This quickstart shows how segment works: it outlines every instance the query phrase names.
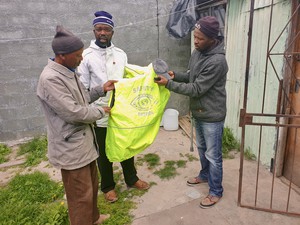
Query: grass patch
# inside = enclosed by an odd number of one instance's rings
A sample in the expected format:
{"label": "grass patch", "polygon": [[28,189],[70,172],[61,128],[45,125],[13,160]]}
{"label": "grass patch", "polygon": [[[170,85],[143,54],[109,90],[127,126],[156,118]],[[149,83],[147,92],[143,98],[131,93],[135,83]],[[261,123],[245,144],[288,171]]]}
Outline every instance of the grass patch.
{"label": "grass patch", "polygon": [[62,199],[64,192],[62,185],[53,181],[51,181],[48,174],[39,172],[35,172],[31,174],[21,175],[17,175],[10,181],[6,187],[0,189],[0,212],[1,210],[0,218],[1,224],[52,224],[67,224],[68,219],[67,210]]}
{"label": "grass patch", "polygon": [[[111,215],[109,219],[102,224],[105,225],[111,225],[122,224],[127,225],[131,224],[133,219],[133,215],[131,215],[131,210],[136,209],[136,203],[132,200],[136,197],[142,196],[148,190],[140,190],[132,188],[121,190],[122,186],[126,185],[124,181],[122,169],[114,165],[114,180],[116,183],[115,190],[118,195],[118,201],[113,203],[109,203],[105,200],[104,195],[100,190],[98,198],[98,204],[100,212],[104,214],[109,214]],[[101,177],[99,173],[99,180],[101,180]]]}
{"label": "grass patch", "polygon": [[152,153],[150,153],[143,156],[144,157],[138,156],[135,164],[139,166],[141,166],[146,162],[148,166],[148,169],[152,169],[157,166],[160,165],[160,159],[159,155]]}
{"label": "grass patch", "polygon": [[164,162],[164,168],[161,169],[154,172],[154,174],[158,175],[161,179],[166,179],[168,180],[178,175],[177,170],[176,172],[177,168],[182,168],[186,166],[186,162],[188,161],[183,160],[173,161],[169,160]]}
{"label": "grass patch", "polygon": [[188,153],[187,152],[184,156],[182,153],[180,153],[180,156],[183,157],[185,156],[188,160],[190,162],[194,161],[198,161],[199,159],[192,154]]}
{"label": "grass patch", "polygon": [[11,147],[10,149],[7,145],[3,144],[0,144],[0,164],[8,161],[8,155],[12,152]]}
{"label": "grass patch", "polygon": [[158,175],[161,179],[168,179],[168,180],[174,177],[179,173],[176,172],[176,168],[173,166],[167,165],[169,166],[165,165],[165,167],[159,170],[154,172],[154,174]]}
{"label": "grass patch", "polygon": [[[21,175],[17,175],[4,187],[0,187],[0,208],[1,212],[0,217],[0,224],[14,225],[15,224],[62,225],[69,225],[69,223],[67,207],[63,198],[64,190],[62,183],[57,183],[51,180],[48,174],[44,174],[39,172],[35,172],[31,174]],[[129,224],[132,222],[133,218],[130,211],[135,208],[136,204],[133,200],[134,197],[143,195],[147,190],[128,189],[120,191],[120,187],[124,185],[124,179],[122,175],[122,170],[118,167],[114,165],[114,179],[117,184],[116,189],[118,194],[119,200],[113,204],[106,202],[103,194],[99,192],[98,203],[101,213],[107,213],[111,214],[110,219],[104,223],[104,225]],[[19,146],[18,155],[26,155],[26,160],[25,167],[35,166],[44,160],[47,160],[46,156],[47,150],[47,138],[42,136]],[[151,166],[155,166],[159,159],[158,155],[147,155],[143,160]]]}
{"label": "grass patch", "polygon": [[[21,175],[17,175],[10,181],[6,187],[0,188],[0,208],[1,212],[0,217],[0,224],[14,225],[15,224],[24,224],[69,225],[68,214],[66,205],[63,199],[64,191],[62,183],[57,183],[51,180],[50,179],[48,174],[39,172],[35,172],[31,174]],[[117,184],[116,188],[116,192],[118,193],[119,200],[113,204],[106,202],[102,193],[98,197],[98,205],[101,213],[109,214],[111,215],[110,219],[104,222],[103,225],[127,224],[131,224],[133,219],[130,211],[135,208],[136,204],[133,200],[134,197],[142,196],[147,190],[128,189],[120,191],[121,185],[117,185],[121,182],[122,171],[115,171],[114,177]]]}
{"label": "grass patch", "polygon": [[160,158],[157,154],[151,153],[147,154],[144,157],[145,162],[148,164],[148,168],[153,168],[159,165],[160,165]]}
{"label": "grass patch", "polygon": [[145,162],[144,158],[139,155],[135,158],[135,166],[143,166],[144,161]]}
{"label": "grass patch", "polygon": [[185,168],[186,166],[187,161],[185,160],[180,160],[176,161],[176,164],[178,168]]}
{"label": "grass patch", "polygon": [[33,166],[37,165],[41,162],[45,160],[47,160],[46,154],[47,152],[47,138],[44,136],[40,136],[42,137],[37,137],[30,141],[21,145],[20,145],[18,153],[18,155],[22,155],[26,154],[26,160],[24,166]]}
{"label": "grass patch", "polygon": [[133,200],[134,197],[138,196],[142,196],[146,191],[139,190],[135,189],[131,189],[123,190],[121,193],[120,188],[117,184],[116,189],[117,194],[118,192],[118,201],[112,204],[105,201],[104,196],[103,194],[100,194],[98,199],[99,208],[101,212],[102,213],[111,215],[110,219],[104,222],[103,224],[106,225],[110,225],[123,224],[121,225],[131,224],[134,217],[130,214],[132,209],[136,208],[136,204]]}

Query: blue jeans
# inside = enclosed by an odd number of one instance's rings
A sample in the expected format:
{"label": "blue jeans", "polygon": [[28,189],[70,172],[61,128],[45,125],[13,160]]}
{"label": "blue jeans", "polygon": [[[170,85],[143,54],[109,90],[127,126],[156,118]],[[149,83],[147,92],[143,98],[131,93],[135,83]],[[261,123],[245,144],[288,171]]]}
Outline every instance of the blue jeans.
{"label": "blue jeans", "polygon": [[223,175],[223,170],[222,147],[222,140],[224,125],[224,121],[218,122],[207,123],[194,118],[196,133],[196,141],[199,155],[202,168],[199,173],[198,177],[204,181],[208,181],[209,189],[209,194],[213,196],[221,197],[223,193],[222,181]]}

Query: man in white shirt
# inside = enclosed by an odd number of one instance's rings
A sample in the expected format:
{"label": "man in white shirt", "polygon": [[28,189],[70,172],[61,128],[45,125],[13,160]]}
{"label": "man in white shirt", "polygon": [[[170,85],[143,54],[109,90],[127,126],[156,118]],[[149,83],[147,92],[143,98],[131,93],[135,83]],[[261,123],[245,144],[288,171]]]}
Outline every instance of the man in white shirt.
{"label": "man in white shirt", "polygon": [[[80,76],[80,80],[88,90],[100,84],[104,84],[108,80],[115,80],[123,78],[124,72],[124,68],[127,63],[127,56],[124,51],[114,46],[111,40],[114,33],[114,23],[112,19],[112,15],[104,11],[99,11],[95,13],[95,17],[93,21],[94,33],[96,40],[92,40],[90,45],[83,53],[83,60],[78,68],[78,72]],[[96,121],[97,127],[96,125],[95,130],[99,147],[99,157],[97,160],[98,166],[101,176],[101,190],[105,195],[105,199],[109,202],[114,202],[118,200],[117,194],[115,191],[115,187],[116,183],[114,183],[112,162],[109,161],[106,155],[105,148],[109,143],[105,143],[108,120],[108,115],[107,115],[101,119]],[[121,162],[125,182],[129,187],[133,187],[142,190],[148,189],[150,187],[148,183],[139,179],[137,176],[137,172],[134,165],[134,157]],[[108,92],[106,96],[100,98],[92,104],[99,106],[108,106],[108,102],[110,98],[110,92]]]}

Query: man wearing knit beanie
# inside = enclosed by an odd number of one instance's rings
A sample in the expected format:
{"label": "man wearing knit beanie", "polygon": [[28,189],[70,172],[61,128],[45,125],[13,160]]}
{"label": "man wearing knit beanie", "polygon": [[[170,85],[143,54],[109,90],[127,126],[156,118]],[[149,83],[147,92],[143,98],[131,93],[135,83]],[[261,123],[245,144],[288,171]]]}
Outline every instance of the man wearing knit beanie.
{"label": "man wearing knit beanie", "polygon": [[[112,15],[105,11],[98,11],[94,13],[95,17],[92,22],[94,29],[93,29],[95,40],[91,41],[89,48],[85,49],[83,53],[83,60],[78,68],[78,72],[80,75],[80,79],[87,89],[93,88],[96,85],[105,82],[109,79],[122,79],[124,75],[124,70],[127,63],[127,56],[125,52],[113,44],[111,40],[114,33],[114,24]],[[116,182],[115,184],[113,173],[113,163],[108,160],[106,153],[106,137],[108,121],[108,115],[96,122],[95,130],[99,147],[100,155],[97,161],[99,170],[101,175],[101,190],[104,194],[105,198],[108,202],[112,203],[118,200],[117,192],[115,190]],[[151,186],[147,182],[140,180],[137,175],[137,171],[134,164],[134,157],[120,162],[123,170],[124,179],[127,186],[143,190],[147,189]],[[99,99],[95,104],[102,106],[107,106],[110,98],[110,92],[108,92],[106,96]]]}
{"label": "man wearing knit beanie", "polygon": [[61,54],[66,54],[71,53],[78,50],[83,48],[84,46],[83,42],[76,36],[69,31],[63,28],[62,26],[58,25],[56,29],[56,33],[52,42],[52,47],[53,51],[56,55]]}
{"label": "man wearing knit beanie", "polygon": [[163,85],[170,90],[177,93],[190,96],[190,108],[195,125],[197,146],[202,168],[200,170],[198,175],[194,176],[187,180],[187,185],[192,186],[204,183],[208,183],[209,187],[209,192],[207,196],[200,201],[200,208],[209,208],[215,205],[222,198],[223,194],[222,177],[223,179],[222,144],[222,138],[224,125],[224,121],[226,116],[226,92],[225,87],[228,68],[227,62],[225,56],[223,37],[219,36],[219,23],[216,17],[208,16],[199,19],[195,25],[194,34],[194,43],[195,49],[192,54],[189,63],[189,69],[185,72],[178,72],[170,71],[169,74],[172,78],[168,80],[161,75],[159,81],[154,81],[160,85]]}
{"label": "man wearing knit beanie", "polygon": [[[69,31],[63,28],[63,26],[59,25],[56,28],[56,33],[52,41],[52,47],[54,54],[55,52],[55,57],[54,61],[70,69],[75,69],[80,63],[82,59],[82,54],[84,45],[80,38],[79,38]],[[76,56],[77,57],[72,57],[72,56]],[[69,59],[72,58],[72,60]]]}
{"label": "man wearing knit beanie", "polygon": [[70,224],[74,225],[91,224],[99,224],[109,217],[109,215],[100,214],[97,206],[98,190],[98,176],[96,160],[98,157],[96,142],[94,134],[93,123],[103,117],[110,111],[109,107],[90,106],[89,103],[94,101],[100,97],[105,96],[105,93],[114,89],[115,80],[107,81],[106,83],[96,86],[89,91],[85,89],[84,85],[80,82],[75,70],[82,60],[83,42],[72,33],[61,26],[57,26],[56,33],[52,42],[52,47],[56,58],[50,59],[41,74],[38,82],[37,91],[37,95],[43,108],[47,124],[48,156],[50,163],[61,170],[62,178],[67,199]]}
{"label": "man wearing knit beanie", "polygon": [[199,29],[203,34],[209,38],[217,38],[219,33],[219,23],[216,17],[208,16],[206,17],[204,17],[198,20],[195,26],[195,28]]}

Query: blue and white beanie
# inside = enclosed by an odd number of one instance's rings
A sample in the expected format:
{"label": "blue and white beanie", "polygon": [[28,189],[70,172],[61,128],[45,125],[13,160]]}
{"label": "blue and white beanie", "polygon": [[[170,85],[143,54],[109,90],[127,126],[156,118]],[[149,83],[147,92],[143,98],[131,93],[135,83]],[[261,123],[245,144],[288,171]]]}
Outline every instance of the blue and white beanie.
{"label": "blue and white beanie", "polygon": [[97,17],[95,18],[94,18],[93,22],[93,26],[97,25],[98,24],[103,24],[111,26],[112,28],[114,27],[114,23],[112,19],[112,15],[109,13],[105,11],[98,11],[93,14]]}

